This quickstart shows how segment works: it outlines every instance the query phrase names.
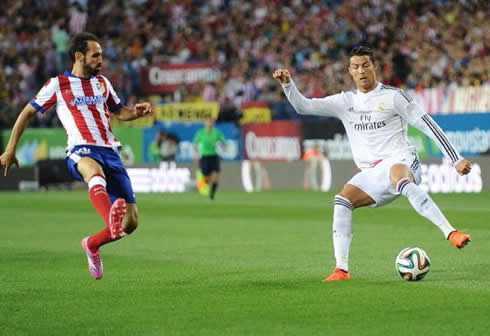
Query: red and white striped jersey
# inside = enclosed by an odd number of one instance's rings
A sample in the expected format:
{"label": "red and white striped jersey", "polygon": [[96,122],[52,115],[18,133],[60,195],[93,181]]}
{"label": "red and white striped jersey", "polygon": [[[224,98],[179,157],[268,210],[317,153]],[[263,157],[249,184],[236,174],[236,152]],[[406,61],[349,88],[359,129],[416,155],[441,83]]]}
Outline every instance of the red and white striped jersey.
{"label": "red and white striped jersey", "polygon": [[47,81],[38,93],[29,103],[39,111],[43,113],[56,103],[56,112],[68,136],[68,148],[78,145],[87,144],[106,147],[117,147],[121,145],[111,131],[109,111],[116,112],[123,106],[113,87],[107,78],[101,75],[84,78],[77,77],[67,70],[64,74],[52,78]]}

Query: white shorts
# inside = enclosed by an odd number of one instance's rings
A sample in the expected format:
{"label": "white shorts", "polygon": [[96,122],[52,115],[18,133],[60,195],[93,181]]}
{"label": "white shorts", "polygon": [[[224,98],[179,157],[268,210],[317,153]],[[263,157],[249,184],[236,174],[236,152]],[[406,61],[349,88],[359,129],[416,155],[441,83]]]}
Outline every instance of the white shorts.
{"label": "white shorts", "polygon": [[420,162],[416,153],[406,153],[385,159],[372,168],[367,168],[358,173],[350,179],[347,183],[356,186],[370,196],[375,202],[371,207],[378,207],[389,203],[392,201],[399,195],[392,184],[390,178],[390,170],[393,165],[397,163],[403,164],[410,168],[415,179],[417,185],[421,183],[421,169]]}

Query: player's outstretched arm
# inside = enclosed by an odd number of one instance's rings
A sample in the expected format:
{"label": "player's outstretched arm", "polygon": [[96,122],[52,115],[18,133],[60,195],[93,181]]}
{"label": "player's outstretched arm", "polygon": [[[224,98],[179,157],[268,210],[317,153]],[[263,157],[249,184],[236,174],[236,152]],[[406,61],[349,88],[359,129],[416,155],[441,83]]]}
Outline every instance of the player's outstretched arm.
{"label": "player's outstretched arm", "polygon": [[451,142],[444,132],[435,122],[429,115],[425,114],[419,119],[410,124],[421,131],[434,141],[438,147],[447,159],[451,161],[456,170],[459,175],[464,175],[468,174],[471,170],[471,164],[469,160],[463,158]]}
{"label": "player's outstretched arm", "polygon": [[22,134],[28,123],[37,112],[37,111],[31,104],[27,104],[23,109],[19,115],[13,127],[11,134],[4,152],[0,157],[0,166],[4,168],[4,176],[7,176],[10,166],[14,164],[19,167],[18,161],[15,155],[16,148],[19,140]]}
{"label": "player's outstretched arm", "polygon": [[116,112],[114,112],[115,115],[118,120],[125,121],[129,121],[137,119],[143,117],[148,116],[152,114],[152,108],[150,103],[146,102],[142,103],[135,104],[134,108],[129,108],[125,106],[124,106]]}
{"label": "player's outstretched arm", "polygon": [[271,76],[278,81],[281,85],[288,100],[295,109],[298,114],[306,114],[326,116],[337,116],[338,111],[342,109],[342,101],[339,97],[339,95],[334,95],[319,99],[311,99],[304,97],[298,89],[297,89],[292,80],[290,72],[286,69],[276,69]]}
{"label": "player's outstretched arm", "polygon": [[423,107],[416,102],[403,91],[399,90],[394,96],[394,105],[398,114],[416,128],[421,131],[434,141],[444,155],[454,166],[458,174],[465,175],[471,171],[471,165],[470,161],[462,157],[458,151],[451,142],[445,133],[433,119],[433,118],[424,111]]}

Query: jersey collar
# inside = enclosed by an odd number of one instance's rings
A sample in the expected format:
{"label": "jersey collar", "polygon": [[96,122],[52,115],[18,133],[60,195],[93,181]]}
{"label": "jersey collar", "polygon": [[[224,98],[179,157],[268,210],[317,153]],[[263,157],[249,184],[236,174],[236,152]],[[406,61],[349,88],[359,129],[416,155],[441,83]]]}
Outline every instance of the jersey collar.
{"label": "jersey collar", "polygon": [[70,70],[66,69],[63,74],[63,75],[76,78],[81,79],[90,79],[95,77],[96,76],[83,77],[79,77],[73,74]]}
{"label": "jersey collar", "polygon": [[364,93],[358,89],[357,90],[357,94],[362,95],[360,96],[365,95],[369,95],[378,91],[381,89],[382,83],[378,81],[377,80],[377,84],[376,86],[373,90],[369,91],[366,93]]}

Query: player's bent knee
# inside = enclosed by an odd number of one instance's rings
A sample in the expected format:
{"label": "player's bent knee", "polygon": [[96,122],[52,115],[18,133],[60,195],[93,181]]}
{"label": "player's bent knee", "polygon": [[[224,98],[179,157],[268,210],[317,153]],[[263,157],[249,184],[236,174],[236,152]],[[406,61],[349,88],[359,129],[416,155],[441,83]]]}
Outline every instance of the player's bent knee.
{"label": "player's bent knee", "polygon": [[366,206],[376,202],[367,194],[356,186],[350,184],[346,184],[342,190],[338,195],[348,200],[354,208]]}
{"label": "player's bent knee", "polygon": [[414,181],[414,177],[410,169],[406,165],[402,164],[396,164],[391,167],[390,172],[390,178],[391,184],[395,187],[401,179],[408,178]]}
{"label": "player's bent knee", "polygon": [[353,206],[355,202],[349,198],[348,194],[341,191],[340,193],[339,191],[339,193],[335,195],[334,199],[334,203],[335,205],[335,200],[337,196],[339,196],[344,199],[351,203]]}

